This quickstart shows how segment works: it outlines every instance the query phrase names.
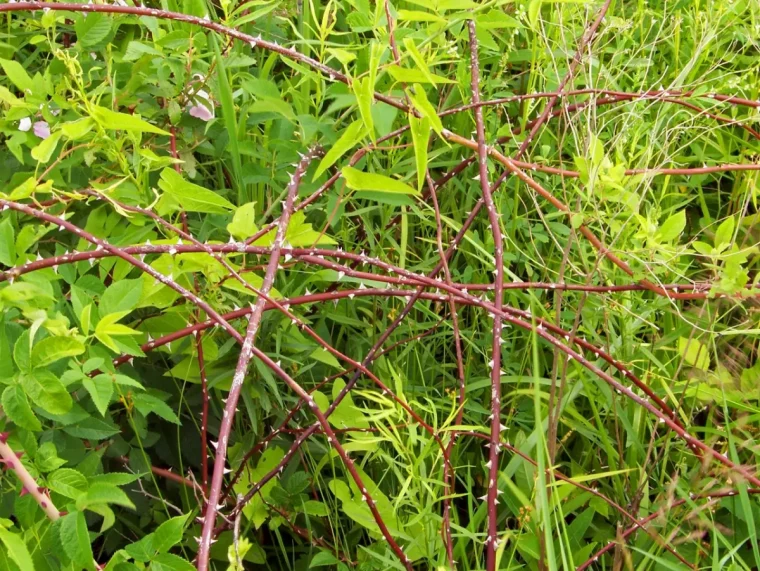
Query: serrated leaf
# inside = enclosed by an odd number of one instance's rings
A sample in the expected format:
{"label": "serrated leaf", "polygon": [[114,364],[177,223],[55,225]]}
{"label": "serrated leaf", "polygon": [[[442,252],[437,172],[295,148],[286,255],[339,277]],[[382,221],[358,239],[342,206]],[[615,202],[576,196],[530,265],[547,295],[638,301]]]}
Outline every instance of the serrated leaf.
{"label": "serrated leaf", "polygon": [[86,376],[82,381],[83,386],[88,392],[94,404],[102,416],[105,416],[111,399],[114,392],[114,384],[109,375],[102,374],[92,378]]}
{"label": "serrated leaf", "polygon": [[97,45],[105,39],[111,31],[112,23],[112,19],[107,15],[99,13],[90,13],[78,21],[75,27],[78,43],[87,48]]}
{"label": "serrated leaf", "polygon": [[3,390],[2,399],[2,404],[3,410],[9,419],[18,426],[25,429],[33,431],[40,431],[42,427],[40,422],[34,414],[30,406],[26,396],[20,385],[15,383]]}
{"label": "serrated leaf", "polygon": [[71,499],[76,499],[87,490],[88,484],[84,475],[78,471],[70,468],[61,468],[51,473],[47,476],[47,485],[52,491]]}
{"label": "serrated leaf", "polygon": [[326,551],[321,551],[316,553],[312,559],[309,564],[309,569],[314,568],[337,565],[340,562],[333,553]]}
{"label": "serrated leaf", "polygon": [[72,337],[67,337],[58,336],[54,337],[47,337],[35,344],[32,350],[32,365],[35,367],[45,367],[63,358],[75,356],[82,354],[85,350],[84,344]]}
{"label": "serrated leaf", "polygon": [[105,291],[101,297],[99,304],[99,310],[102,315],[106,315],[119,312],[127,312],[136,308],[142,294],[142,289],[143,281],[140,279],[132,280],[120,280],[110,285]]}
{"label": "serrated leaf", "polygon": [[158,527],[154,533],[153,548],[159,553],[167,551],[182,540],[183,534],[188,518],[190,514],[186,514],[169,519],[164,522]]}
{"label": "serrated leaf", "polygon": [[352,190],[365,191],[371,191],[391,193],[398,193],[410,195],[419,195],[419,191],[408,185],[398,180],[380,174],[363,172],[352,167],[344,167],[341,172],[346,181],[347,186]]}
{"label": "serrated leaf", "polygon": [[678,340],[678,350],[687,364],[703,371],[709,370],[710,358],[708,348],[703,343],[696,339],[680,337]]}
{"label": "serrated leaf", "polygon": [[22,386],[33,403],[48,412],[54,414],[64,414],[71,409],[73,402],[67,390],[58,378],[51,372],[45,369],[36,369],[36,370],[25,373],[20,376]]}
{"label": "serrated leaf", "polygon": [[167,421],[180,425],[181,423],[179,419],[171,408],[163,401],[152,395],[144,393],[133,394],[133,402],[138,411],[147,416],[148,414],[153,413]]}
{"label": "serrated leaf", "polygon": [[176,555],[166,553],[158,555],[151,560],[150,571],[195,571],[195,566]]}
{"label": "serrated leaf", "polygon": [[83,513],[79,512],[72,512],[61,518],[60,523],[59,531],[61,543],[65,552],[76,566],[80,569],[84,568],[89,571],[95,569],[92,548],[85,518]]}
{"label": "serrated leaf", "polygon": [[106,483],[96,483],[90,485],[86,492],[78,497],[76,502],[78,510],[90,509],[90,506],[100,504],[111,504],[123,507],[134,509],[134,505],[123,490],[117,487]]}

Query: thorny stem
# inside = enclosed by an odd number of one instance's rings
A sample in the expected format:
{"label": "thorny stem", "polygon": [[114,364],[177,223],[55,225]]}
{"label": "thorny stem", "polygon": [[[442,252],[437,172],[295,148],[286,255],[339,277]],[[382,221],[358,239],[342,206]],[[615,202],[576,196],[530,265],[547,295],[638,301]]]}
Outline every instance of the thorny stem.
{"label": "thorny stem", "polygon": [[[479,181],[487,213],[494,244],[495,279],[494,284],[494,304],[495,312],[493,316],[491,360],[489,363],[491,379],[491,400],[489,460],[486,465],[488,475],[487,500],[488,535],[485,542],[487,571],[496,571],[496,552],[498,548],[497,493],[499,462],[501,422],[501,366],[503,279],[503,242],[499,218],[488,179],[487,153],[482,108],[478,106],[474,109],[477,139]],[[472,100],[475,105],[480,101],[478,45],[474,20],[468,20]]]}
{"label": "thorny stem", "polygon": [[21,493],[22,496],[27,494],[31,495],[50,520],[55,521],[59,519],[61,514],[52,501],[47,489],[38,485],[35,479],[29,472],[23,464],[20,458],[22,453],[17,453],[8,445],[7,441],[9,436],[8,433],[0,433],[0,463],[4,464],[6,469],[14,473],[22,484]]}

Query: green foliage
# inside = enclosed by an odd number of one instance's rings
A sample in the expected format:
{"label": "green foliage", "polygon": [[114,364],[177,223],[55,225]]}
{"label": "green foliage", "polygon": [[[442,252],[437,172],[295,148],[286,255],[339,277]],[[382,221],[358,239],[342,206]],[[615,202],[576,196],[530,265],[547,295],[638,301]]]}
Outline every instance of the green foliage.
{"label": "green foliage", "polygon": [[[458,293],[456,329],[444,277],[491,303],[495,247],[491,223],[481,210],[440,273],[366,366],[387,390],[361,372],[353,389],[354,361],[361,362],[402,312],[417,286],[439,263],[438,234],[446,249],[482,197],[476,153],[449,140],[450,133],[475,140],[472,98],[468,21],[475,21],[483,102],[487,146],[513,158],[550,98],[515,96],[554,93],[569,71],[574,51],[604,2],[428,0],[388,2],[367,0],[148,3],[142,15],[9,8],[0,44],[0,197],[15,203],[0,213],[0,441],[10,450],[0,488],[0,570],[184,571],[194,569],[207,494],[201,433],[211,467],[240,348],[180,287],[203,300],[245,336],[246,312],[259,297],[293,171],[309,148],[325,151],[304,170],[295,200],[310,202],[292,213],[269,297],[298,320],[267,303],[255,344],[311,395],[342,446],[364,486],[359,487],[321,427],[285,462],[289,449],[316,416],[263,362],[255,359],[245,379],[228,446],[220,514],[210,560],[213,571],[253,569],[403,569],[370,509],[368,498],[415,569],[449,569],[443,507],[448,503],[453,559],[462,570],[486,569],[488,460],[491,425],[492,314]],[[551,114],[520,157],[524,170],[554,201],[512,175],[495,185],[504,168],[493,153],[487,162],[504,249],[505,305],[562,328],[557,338],[628,388],[634,375],[675,413],[688,432],[737,465],[756,468],[760,383],[758,295],[758,175],[755,167],[711,172],[703,166],[758,164],[758,3],[753,0],[652,2],[614,2]],[[612,541],[617,545],[591,567],[672,568],[701,568],[758,569],[758,498],[742,476],[694,450],[649,411],[527,328],[505,327],[502,334],[501,437],[518,451],[499,449],[496,569],[575,569]],[[150,12],[159,8],[195,15],[284,47],[291,56]],[[436,190],[439,213],[428,194],[427,175],[438,180],[471,156],[475,162]],[[663,507],[664,514],[622,542],[619,533]],[[672,299],[634,284],[666,285]],[[459,400],[458,341],[461,346],[464,398]],[[271,476],[239,511],[235,502]],[[37,485],[33,495],[18,478],[22,469]],[[157,280],[133,263],[136,258],[163,277]],[[583,339],[612,359],[572,344]],[[568,94],[588,87],[611,92]]]}

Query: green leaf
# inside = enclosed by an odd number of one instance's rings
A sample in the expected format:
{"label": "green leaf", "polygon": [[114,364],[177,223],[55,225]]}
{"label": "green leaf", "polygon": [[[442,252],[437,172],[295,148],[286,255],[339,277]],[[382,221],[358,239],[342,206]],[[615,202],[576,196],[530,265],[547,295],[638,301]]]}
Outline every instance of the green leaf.
{"label": "green leaf", "polygon": [[138,116],[114,111],[103,107],[95,106],[92,109],[92,116],[105,130],[113,130],[137,132],[145,132],[168,136],[171,136],[169,133],[145,121]]}
{"label": "green leaf", "polygon": [[251,202],[241,205],[236,209],[231,223],[227,224],[227,231],[234,237],[239,240],[246,240],[257,232],[258,228],[255,222],[255,202]]}
{"label": "green leaf", "polygon": [[33,431],[40,431],[42,427],[40,422],[34,414],[31,408],[24,392],[19,384],[14,383],[3,391],[2,398],[2,406],[4,411],[8,418],[18,426],[25,429]]}
{"label": "green leaf", "polygon": [[3,59],[0,59],[0,65],[5,73],[5,75],[18,89],[26,94],[32,94],[34,90],[34,83],[32,79],[27,73],[22,65],[15,61]]}
{"label": "green leaf", "polygon": [[100,419],[90,416],[72,425],[65,426],[61,429],[68,434],[79,438],[93,440],[104,440],[120,432],[119,427],[112,423],[104,419]]}
{"label": "green leaf", "polygon": [[428,117],[418,118],[411,114],[409,116],[410,128],[414,146],[415,157],[417,173],[418,191],[421,191],[426,177],[427,168],[428,146],[431,128]]}
{"label": "green leaf", "polygon": [[95,126],[94,119],[87,117],[78,120],[60,124],[61,131],[67,139],[77,140],[82,138],[92,131]]}
{"label": "green leaf", "polygon": [[171,408],[163,401],[152,395],[144,393],[133,394],[133,402],[138,411],[146,416],[151,413],[153,413],[167,421],[180,425],[181,423],[179,419]]}
{"label": "green leaf", "polygon": [[337,358],[325,349],[321,347],[314,350],[309,356],[314,359],[318,361],[333,367],[337,368],[341,368],[341,365]]}
{"label": "green leaf", "polygon": [[331,166],[363,137],[363,128],[364,124],[362,120],[358,120],[351,123],[343,132],[340,137],[324,156],[317,168],[313,178],[314,181]]}
{"label": "green leaf", "polygon": [[141,279],[136,279],[132,280],[119,280],[108,287],[101,297],[99,305],[100,314],[106,315],[119,312],[126,312],[131,311],[136,308],[141,297],[143,280]]}
{"label": "green leaf", "polygon": [[351,189],[362,191],[372,191],[392,193],[398,193],[410,195],[420,195],[419,191],[408,185],[396,179],[375,173],[366,173],[352,167],[344,167],[341,172],[346,181],[347,186]]}
{"label": "green leaf", "polygon": [[95,569],[92,548],[84,514],[81,512],[72,512],[61,518],[59,530],[61,543],[64,550],[75,565],[80,569],[84,568],[88,570]]}
{"label": "green leaf", "polygon": [[13,225],[10,219],[6,217],[0,224],[0,263],[6,266],[13,266],[16,260],[15,233]]}
{"label": "green leaf", "polygon": [[34,159],[43,164],[47,163],[50,159],[57,146],[57,145],[63,134],[61,131],[56,131],[48,137],[40,142],[40,143],[31,150],[31,155]]}
{"label": "green leaf", "polygon": [[729,216],[719,225],[714,238],[714,248],[719,252],[723,251],[732,242],[735,226],[735,219],[733,216]]}
{"label": "green leaf", "polygon": [[90,395],[91,399],[102,416],[105,416],[111,399],[114,392],[114,383],[110,376],[106,374],[101,374],[91,378],[86,376],[81,382]]}
{"label": "green leaf", "polygon": [[35,567],[31,556],[25,544],[20,535],[13,533],[6,529],[0,526],[0,540],[4,545],[10,558],[18,567],[19,571],[35,571]]}
{"label": "green leaf", "polygon": [[52,414],[64,414],[71,409],[73,402],[67,390],[58,378],[51,372],[45,369],[36,369],[36,370],[20,375],[21,384],[29,397],[35,405]]}
{"label": "green leaf", "polygon": [[89,13],[86,17],[79,19],[75,26],[75,30],[77,35],[77,42],[83,47],[88,48],[96,45],[104,41],[111,31],[112,22],[112,18],[107,15],[99,13]]}
{"label": "green leaf", "polygon": [[127,326],[116,323],[120,319],[127,315],[130,311],[121,311],[115,313],[109,314],[102,317],[96,326],[94,333],[97,339],[115,352],[120,352],[120,348],[116,344],[112,337],[134,335],[138,335],[139,332]]}
{"label": "green leaf", "polygon": [[153,548],[159,553],[167,551],[182,540],[184,530],[190,514],[186,514],[169,519],[164,522],[158,527],[154,533]]}
{"label": "green leaf", "polygon": [[35,344],[32,351],[32,363],[35,368],[40,367],[45,367],[63,358],[75,356],[82,354],[85,350],[84,344],[72,337],[58,337],[48,337]]}
{"label": "green leaf", "polygon": [[427,80],[428,83],[436,84],[436,80],[430,72],[428,65],[424,58],[417,48],[412,38],[407,37],[402,40],[408,53],[416,65],[418,69]]}
{"label": "green leaf", "polygon": [[409,97],[414,107],[425,117],[430,121],[430,125],[436,133],[440,135],[443,129],[442,122],[434,106],[428,101],[426,93],[421,85],[415,83],[413,93],[410,90]]}
{"label": "green leaf", "polygon": [[187,181],[172,168],[166,167],[161,173],[161,179],[158,184],[161,189],[176,200],[181,210],[214,214],[224,214],[229,210],[233,210],[235,206],[217,193]]}
{"label": "green leaf", "polygon": [[88,487],[87,481],[84,475],[78,471],[70,468],[60,468],[47,476],[47,485],[52,491],[71,499],[76,499],[86,491]]}
{"label": "green leaf", "polygon": [[304,502],[302,506],[303,512],[308,515],[311,515],[319,517],[324,517],[328,516],[329,512],[328,508],[323,502],[314,500],[309,500]]}
{"label": "green leaf", "polygon": [[351,87],[356,98],[360,114],[366,131],[372,140],[375,140],[374,122],[372,114],[372,106],[374,98],[373,86],[367,77],[360,79],[356,79],[352,82]]}
{"label": "green leaf", "polygon": [[680,337],[678,341],[678,350],[687,364],[706,372],[709,368],[710,360],[708,348],[701,342],[696,339]]}
{"label": "green leaf", "polygon": [[80,510],[88,509],[92,506],[99,504],[112,504],[134,509],[134,505],[125,493],[119,487],[104,483],[96,483],[89,486],[88,490],[77,498],[77,509]]}
{"label": "green leaf", "polygon": [[670,216],[659,228],[655,236],[656,241],[663,243],[667,243],[671,242],[680,236],[684,229],[686,224],[686,215],[684,210],[682,210]]}
{"label": "green leaf", "polygon": [[387,67],[387,70],[396,81],[408,84],[420,83],[448,84],[455,83],[456,81],[429,72],[425,73],[418,69],[407,69],[394,64]]}
{"label": "green leaf", "polygon": [[150,571],[195,571],[195,566],[176,555],[166,553],[158,555],[151,560]]}
{"label": "green leaf", "polygon": [[324,551],[320,551],[313,557],[309,565],[309,569],[313,568],[336,565],[339,561],[332,552]]}

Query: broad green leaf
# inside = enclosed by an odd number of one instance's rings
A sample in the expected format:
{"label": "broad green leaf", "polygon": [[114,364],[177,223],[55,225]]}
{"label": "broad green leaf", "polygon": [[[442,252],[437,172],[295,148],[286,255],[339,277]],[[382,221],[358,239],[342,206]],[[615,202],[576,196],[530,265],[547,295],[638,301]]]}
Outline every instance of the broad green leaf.
{"label": "broad green leaf", "polygon": [[5,547],[10,558],[18,567],[19,571],[35,571],[35,567],[31,556],[21,536],[10,531],[0,526],[0,541]]}
{"label": "broad green leaf", "polygon": [[27,395],[35,405],[52,414],[64,414],[71,409],[73,402],[67,390],[58,378],[51,372],[45,369],[36,369],[36,370],[25,373],[20,376],[21,383]]}
{"label": "broad green leaf", "polygon": [[129,327],[116,322],[127,315],[130,311],[121,311],[115,313],[109,314],[102,317],[96,326],[94,333],[97,339],[115,352],[120,352],[119,348],[112,337],[134,335],[138,335],[139,332]]}
{"label": "broad green leaf", "polygon": [[6,77],[21,91],[25,94],[31,94],[34,90],[34,83],[32,79],[21,64],[12,60],[0,59],[0,66],[2,67]]}
{"label": "broad green leaf", "polygon": [[59,141],[63,135],[62,131],[56,131],[49,136],[32,149],[31,152],[32,157],[39,162],[44,164],[48,162],[56,148]]}
{"label": "broad green leaf", "polygon": [[105,40],[111,31],[112,23],[112,18],[108,15],[100,13],[90,13],[85,17],[79,19],[75,26],[77,37],[77,42],[86,48],[94,46]]}
{"label": "broad green leaf", "polygon": [[169,133],[145,121],[138,116],[114,111],[103,107],[96,106],[92,108],[92,116],[105,130],[113,130],[139,132],[145,132],[169,136]]}
{"label": "broad green leaf", "polygon": [[333,566],[339,563],[339,561],[332,552],[325,551],[321,551],[316,553],[309,564],[309,568],[315,568],[329,566]]}
{"label": "broad green leaf", "polygon": [[255,202],[250,202],[236,208],[232,221],[227,226],[227,231],[234,237],[239,240],[245,240],[249,238],[257,232],[258,228],[255,222]]}
{"label": "broad green leaf", "polygon": [[91,399],[102,416],[105,416],[111,399],[114,392],[114,383],[108,374],[102,374],[91,378],[86,376],[81,382],[90,395]]}
{"label": "broad green leaf", "polygon": [[3,392],[2,397],[2,408],[8,418],[18,426],[25,429],[33,431],[40,431],[42,427],[40,422],[34,414],[31,408],[24,392],[19,384],[14,383],[6,388]]}
{"label": "broad green leaf", "polygon": [[322,347],[319,347],[312,352],[309,356],[314,359],[325,364],[332,366],[336,368],[342,368],[340,363],[335,356]]}
{"label": "broad green leaf", "polygon": [[346,181],[347,186],[352,190],[365,191],[373,191],[391,193],[398,193],[412,195],[419,195],[419,191],[400,181],[380,174],[363,172],[352,167],[344,167],[341,172]]}
{"label": "broad green leaf", "polygon": [[410,129],[414,146],[415,158],[417,173],[418,191],[421,191],[426,177],[427,168],[428,146],[430,134],[430,123],[427,117],[418,118],[411,114],[409,114]]}
{"label": "broad green leaf", "polygon": [[51,490],[68,498],[75,499],[87,490],[88,484],[84,475],[78,471],[70,468],[60,468],[47,476],[47,482],[48,486]]}
{"label": "broad green leaf", "polygon": [[96,483],[90,485],[86,492],[78,497],[76,502],[78,510],[84,510],[98,504],[111,504],[123,507],[134,509],[134,505],[125,492],[116,486],[104,483]]}
{"label": "broad green leaf", "polygon": [[102,295],[98,306],[101,314],[106,315],[114,313],[130,311],[136,308],[142,294],[142,287],[143,281],[140,279],[132,280],[120,280],[110,285]]}
{"label": "broad green leaf", "polygon": [[369,78],[364,78],[360,79],[356,79],[352,82],[351,87],[356,98],[361,117],[366,131],[374,142],[375,139],[374,122],[372,115],[372,107],[374,95],[373,90],[373,86],[370,82]]}
{"label": "broad green leaf", "polygon": [[415,83],[413,93],[410,90],[409,97],[414,107],[425,117],[430,121],[430,125],[436,133],[440,135],[443,129],[443,126],[440,118],[436,110],[430,102],[428,101],[427,96],[422,86]]}
{"label": "broad green leaf", "polygon": [[89,571],[95,569],[93,553],[84,513],[75,511],[61,518],[59,530],[61,543],[65,552],[76,566],[79,570],[83,568]]}
{"label": "broad green leaf", "polygon": [[35,367],[45,367],[63,358],[75,356],[82,354],[85,350],[84,344],[72,337],[66,337],[56,336],[43,339],[34,345],[32,352],[32,365]]}
{"label": "broad green leaf", "polygon": [[708,348],[703,343],[696,339],[680,337],[678,341],[678,350],[687,364],[706,372],[709,369],[710,359]]}
{"label": "broad green leaf", "polygon": [[[236,278],[231,277],[226,279],[221,283],[222,287],[234,290],[244,294],[258,297],[256,293],[244,285]],[[260,291],[263,284],[263,278],[260,276],[251,272],[245,272],[238,275],[253,288],[258,291]],[[281,299],[282,297],[281,293],[272,287],[267,295],[274,299]]]}
{"label": "broad green leaf", "polygon": [[186,514],[169,519],[164,522],[158,527],[154,533],[153,548],[159,553],[167,551],[182,540],[184,530],[190,514]]}
{"label": "broad green leaf", "polygon": [[187,181],[172,168],[166,167],[161,173],[161,179],[158,184],[161,189],[175,199],[181,210],[197,212],[223,214],[236,207],[217,193]]}
{"label": "broad green leaf", "polygon": [[95,417],[89,416],[75,424],[65,426],[61,429],[69,435],[84,439],[93,440],[104,440],[120,432],[119,427],[108,420],[104,419],[99,419]]}
{"label": "broad green leaf", "polygon": [[300,211],[293,214],[291,217],[286,234],[286,241],[292,247],[310,247],[314,245],[327,245],[336,244],[336,241],[325,233],[314,230],[311,224],[306,221],[306,216],[304,212]]}
{"label": "broad green leaf", "polygon": [[[284,452],[281,448],[274,446],[269,446],[262,454],[255,469],[245,471],[234,487],[236,493],[244,493],[250,488],[252,483],[262,478],[277,466],[284,456]],[[259,493],[254,496],[250,503],[243,508],[243,513],[252,523],[257,530],[266,520],[269,516],[269,511],[263,500],[269,500],[272,488],[277,485],[277,479],[273,478],[262,487]]]}
{"label": "broad green leaf", "polygon": [[362,120],[358,120],[351,123],[343,132],[340,137],[333,146],[329,149],[320,162],[312,179],[315,180],[338,160],[342,156],[356,144],[363,136],[363,124]]}
{"label": "broad green leaf", "polygon": [[422,11],[410,10],[398,10],[398,19],[402,21],[436,22],[441,23],[446,23],[446,19],[440,16]]}
{"label": "broad green leaf", "polygon": [[680,236],[684,229],[686,224],[686,217],[685,210],[682,210],[670,216],[659,228],[656,234],[656,240],[661,243],[668,243],[672,242]]}

